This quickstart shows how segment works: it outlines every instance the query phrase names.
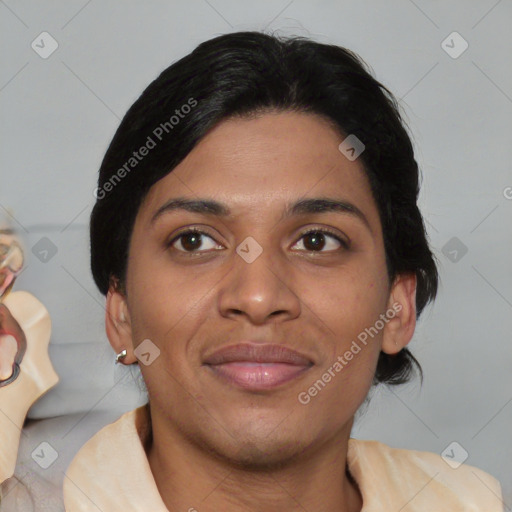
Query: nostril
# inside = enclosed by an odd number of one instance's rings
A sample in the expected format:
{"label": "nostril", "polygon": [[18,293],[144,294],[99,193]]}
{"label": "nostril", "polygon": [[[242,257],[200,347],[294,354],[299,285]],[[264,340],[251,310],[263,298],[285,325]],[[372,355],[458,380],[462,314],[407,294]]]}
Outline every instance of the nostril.
{"label": "nostril", "polygon": [[18,349],[18,345],[16,339],[11,335],[0,335],[0,382],[9,379],[13,375],[14,369],[14,365]]}

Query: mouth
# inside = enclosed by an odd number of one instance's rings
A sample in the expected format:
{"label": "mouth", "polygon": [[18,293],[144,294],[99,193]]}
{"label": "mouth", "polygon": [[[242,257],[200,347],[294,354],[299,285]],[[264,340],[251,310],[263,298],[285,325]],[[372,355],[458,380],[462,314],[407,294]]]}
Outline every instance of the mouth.
{"label": "mouth", "polygon": [[299,377],[310,369],[314,363],[310,358],[292,349],[279,345],[266,345],[246,343],[228,346],[214,353],[205,359],[204,364],[213,374],[217,378],[225,383],[239,387],[246,390],[267,390],[281,386]]}

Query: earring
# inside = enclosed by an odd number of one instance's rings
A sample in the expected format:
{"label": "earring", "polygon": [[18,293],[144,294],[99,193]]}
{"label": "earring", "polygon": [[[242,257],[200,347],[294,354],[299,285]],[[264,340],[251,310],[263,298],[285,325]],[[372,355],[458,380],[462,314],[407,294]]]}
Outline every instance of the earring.
{"label": "earring", "polygon": [[115,364],[117,364],[121,362],[121,360],[125,358],[127,354],[127,350],[125,349],[124,349],[122,351],[117,354],[115,360]]}

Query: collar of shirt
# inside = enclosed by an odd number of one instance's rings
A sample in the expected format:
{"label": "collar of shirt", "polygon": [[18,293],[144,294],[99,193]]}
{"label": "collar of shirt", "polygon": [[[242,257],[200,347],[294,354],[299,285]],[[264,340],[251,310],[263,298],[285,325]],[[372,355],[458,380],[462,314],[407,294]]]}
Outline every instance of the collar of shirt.
{"label": "collar of shirt", "polygon": [[[393,448],[378,441],[368,441],[349,438],[347,461],[350,473],[359,487],[363,500],[362,512],[425,512],[438,511],[461,512],[470,510],[474,512],[504,512],[500,483],[493,477],[477,468],[463,464],[455,468],[435,453]],[[64,500],[66,512],[95,512],[99,510],[113,512],[168,512],[159,493],[151,471],[144,447],[150,434],[149,411],[147,405],[124,414],[119,420],[103,428],[80,449],[67,470],[64,480]]]}

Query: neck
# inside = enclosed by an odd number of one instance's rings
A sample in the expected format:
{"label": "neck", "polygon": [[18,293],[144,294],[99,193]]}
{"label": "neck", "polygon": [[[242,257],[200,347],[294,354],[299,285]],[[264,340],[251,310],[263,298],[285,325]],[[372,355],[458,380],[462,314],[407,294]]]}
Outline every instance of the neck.
{"label": "neck", "polygon": [[327,512],[361,512],[362,498],[356,484],[347,471],[347,458],[348,442],[352,421],[338,434],[315,449],[304,450],[290,461],[264,468],[257,468],[238,465],[215,454],[181,435],[167,424],[161,424],[153,417],[153,439],[147,448],[149,464],[162,499],[169,510],[181,510],[203,512],[239,512],[243,511],[260,512],[280,509],[289,511],[320,510]]}

